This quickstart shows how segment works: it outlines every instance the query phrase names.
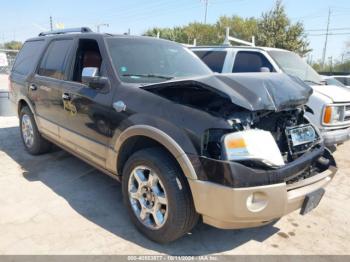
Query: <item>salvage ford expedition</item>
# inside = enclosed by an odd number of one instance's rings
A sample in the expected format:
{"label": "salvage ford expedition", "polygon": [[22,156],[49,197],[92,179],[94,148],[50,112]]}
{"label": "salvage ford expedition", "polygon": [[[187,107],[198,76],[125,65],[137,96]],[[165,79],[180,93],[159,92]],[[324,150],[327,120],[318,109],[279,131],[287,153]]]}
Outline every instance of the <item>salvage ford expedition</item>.
{"label": "salvage ford expedition", "polygon": [[[186,48],[179,44],[154,38],[92,33],[87,27],[42,33],[38,37],[27,40],[17,57],[10,76],[10,95],[19,115],[21,136],[26,150],[33,155],[49,152],[51,143],[56,144],[109,175],[121,181],[123,198],[132,221],[140,231],[152,240],[163,243],[175,240],[190,231],[200,218],[207,224],[224,229],[254,227],[271,223],[289,212],[299,209],[302,215],[316,207],[324,193],[324,187],[330,182],[337,170],[335,161],[330,152],[324,147],[322,138],[317,128],[304,117],[305,105],[313,90],[297,78],[281,74],[260,74],[214,75],[202,61]],[[279,92],[280,86],[284,86],[284,93]]]}

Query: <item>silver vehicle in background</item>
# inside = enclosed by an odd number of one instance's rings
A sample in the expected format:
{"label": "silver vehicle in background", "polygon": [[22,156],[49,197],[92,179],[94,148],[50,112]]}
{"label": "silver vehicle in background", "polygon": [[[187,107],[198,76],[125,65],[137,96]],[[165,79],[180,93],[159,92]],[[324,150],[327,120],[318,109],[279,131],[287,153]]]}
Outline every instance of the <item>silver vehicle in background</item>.
{"label": "silver vehicle in background", "polygon": [[[212,71],[219,73],[244,73],[259,72],[264,73],[268,72],[275,73],[284,73],[298,77],[313,88],[313,93],[309,99],[307,105],[309,109],[306,115],[314,125],[320,129],[326,145],[331,148],[346,141],[350,138],[350,91],[342,87],[335,85],[326,85],[324,79],[296,53],[281,49],[255,46],[254,41],[252,43],[240,40],[229,36],[229,32],[227,32],[226,39],[223,45],[219,46],[193,46],[189,48],[210,67]],[[231,46],[229,41],[235,41],[246,46]]]}

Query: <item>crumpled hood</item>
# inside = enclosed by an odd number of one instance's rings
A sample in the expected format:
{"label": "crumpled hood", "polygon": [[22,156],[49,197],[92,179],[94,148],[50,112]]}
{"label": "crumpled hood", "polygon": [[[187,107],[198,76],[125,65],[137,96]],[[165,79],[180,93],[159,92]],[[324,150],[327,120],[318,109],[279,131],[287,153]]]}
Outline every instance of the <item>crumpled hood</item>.
{"label": "crumpled hood", "polygon": [[235,104],[251,111],[269,110],[278,111],[296,107],[307,103],[308,99],[313,92],[311,87],[307,85],[299,79],[282,73],[248,73],[238,74],[214,74],[205,76],[188,78],[189,79],[180,78],[160,83],[143,86],[142,89],[164,88],[182,85],[186,86],[190,85],[197,86],[209,89],[222,95],[229,98]]}
{"label": "crumpled hood", "polygon": [[350,89],[333,85],[312,85],[312,89],[313,88],[315,92],[318,92],[325,96],[329,98],[334,102],[336,103],[345,102],[350,102]]}

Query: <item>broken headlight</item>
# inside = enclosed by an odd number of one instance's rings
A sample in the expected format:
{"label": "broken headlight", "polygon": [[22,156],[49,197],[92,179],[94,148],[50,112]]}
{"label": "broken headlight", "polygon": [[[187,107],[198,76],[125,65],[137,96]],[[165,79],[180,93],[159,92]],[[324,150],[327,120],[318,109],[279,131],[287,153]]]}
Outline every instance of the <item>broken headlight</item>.
{"label": "broken headlight", "polygon": [[305,152],[308,149],[317,141],[319,140],[319,136],[315,129],[312,125],[300,125],[302,126],[291,127],[287,127],[286,130],[286,134],[288,142],[290,152],[293,156],[293,154]]}
{"label": "broken headlight", "polygon": [[285,165],[282,155],[278,147],[274,138],[270,132],[262,130],[256,129],[252,129],[226,134],[222,139],[222,153],[226,160],[243,161],[249,161],[258,162],[267,166],[274,167],[279,167]]}

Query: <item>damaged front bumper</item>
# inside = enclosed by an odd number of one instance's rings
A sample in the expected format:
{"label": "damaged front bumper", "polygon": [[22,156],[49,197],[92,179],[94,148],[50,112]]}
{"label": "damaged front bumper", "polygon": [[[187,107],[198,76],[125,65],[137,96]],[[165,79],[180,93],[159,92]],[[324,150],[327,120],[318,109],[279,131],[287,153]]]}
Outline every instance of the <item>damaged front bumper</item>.
{"label": "damaged front bumper", "polygon": [[[222,183],[213,182],[212,179],[202,180],[189,180],[189,184],[191,189],[195,206],[197,212],[202,215],[204,222],[213,226],[226,229],[254,227],[270,223],[286,214],[298,209],[302,208],[306,197],[311,193],[323,188],[331,181],[337,170],[335,162],[331,154],[322,147],[306,154],[295,161],[277,170],[267,171],[255,170],[233,162],[221,161],[211,160],[215,162],[222,162],[219,169],[220,164],[216,163],[216,175],[221,175],[217,172],[231,172],[231,181],[222,181]],[[328,161],[327,167],[324,167],[319,173],[304,179],[293,180],[315,161],[321,157]]]}

